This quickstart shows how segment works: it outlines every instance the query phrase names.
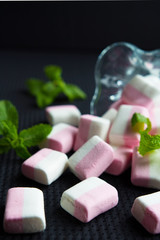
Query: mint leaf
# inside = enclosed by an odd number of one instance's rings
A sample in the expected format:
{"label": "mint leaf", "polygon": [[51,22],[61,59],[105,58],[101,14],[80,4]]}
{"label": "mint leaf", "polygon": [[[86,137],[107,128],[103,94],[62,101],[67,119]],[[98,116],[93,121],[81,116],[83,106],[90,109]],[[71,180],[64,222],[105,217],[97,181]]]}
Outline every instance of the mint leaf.
{"label": "mint leaf", "polygon": [[5,101],[0,101],[0,113],[2,113],[0,116],[0,135],[2,135],[0,138],[0,154],[7,152],[11,149],[15,150],[18,156],[25,159],[31,156],[27,148],[30,147],[38,145],[45,139],[52,129],[52,127],[48,124],[39,124],[27,129],[22,130],[18,135],[18,113],[16,109],[12,104],[11,102],[7,101],[3,100]]}
{"label": "mint leaf", "polygon": [[52,97],[51,96],[46,94],[47,93],[39,92],[36,96],[36,102],[38,107],[40,108],[44,108],[46,106],[50,105],[53,101]]}
{"label": "mint leaf", "polygon": [[[6,100],[1,100],[0,103],[0,125],[1,123],[1,122],[7,120],[5,121],[9,121],[13,123],[18,130],[18,113],[15,107],[10,101]],[[0,131],[0,136],[2,133],[0,129]]]}
{"label": "mint leaf", "polygon": [[5,153],[7,153],[11,148],[11,146],[7,138],[3,137],[4,138],[0,138],[0,154]]}
{"label": "mint leaf", "polygon": [[1,121],[0,124],[0,129],[1,135],[3,135],[5,137],[10,139],[11,140],[16,139],[18,136],[17,129],[15,125],[9,120],[4,120],[6,121]]}
{"label": "mint leaf", "polygon": [[58,66],[54,65],[49,65],[45,67],[44,70],[44,71],[46,75],[50,81],[56,81],[57,79],[61,79],[62,72],[62,68]]}
{"label": "mint leaf", "polygon": [[76,99],[84,99],[86,98],[86,94],[77,86],[72,84],[66,84],[65,88],[63,90],[64,94],[68,97],[69,101],[72,101]]}
{"label": "mint leaf", "polygon": [[[140,135],[140,141],[138,150],[141,155],[143,156],[147,153],[153,150],[159,149],[160,147],[160,135],[151,135],[148,133],[151,129],[152,128],[151,121],[146,117],[139,113],[134,113],[131,120],[132,127],[135,128],[135,126],[138,133],[139,131]],[[142,125],[140,124],[146,124],[147,126],[147,128],[142,130]]]}
{"label": "mint leaf", "polygon": [[[139,132],[143,130],[145,130],[147,132],[149,132],[150,131],[152,127],[151,122],[149,119],[149,118],[146,117],[139,113],[134,113],[132,117],[131,121],[132,129],[133,127],[134,131]],[[147,127],[146,130],[144,128],[146,123]]]}
{"label": "mint leaf", "polygon": [[16,152],[16,153],[20,158],[25,159],[29,158],[31,155],[28,150],[26,146],[25,147],[22,143],[20,144],[16,147],[14,148]]}
{"label": "mint leaf", "polygon": [[36,125],[32,127],[21,131],[19,135],[19,137],[23,139],[23,145],[27,147],[35,146],[39,144],[41,142],[48,136],[52,129],[52,127],[48,124],[40,124]]}
{"label": "mint leaf", "polygon": [[37,105],[41,108],[49,105],[54,102],[57,97],[58,97],[60,93],[62,93],[67,97],[69,101],[72,101],[78,98],[79,99],[84,99],[86,98],[86,94],[77,86],[72,84],[67,84],[63,79],[61,75],[62,75],[62,68],[58,66],[54,65],[49,65],[44,68],[44,71],[47,77],[50,81],[46,82],[43,81],[38,79],[32,78],[28,80],[27,79],[27,84],[30,94],[35,96]]}
{"label": "mint leaf", "polygon": [[35,78],[32,78],[28,79],[26,83],[29,91],[31,95],[36,96],[39,91],[41,91],[42,88],[45,83],[41,80]]}
{"label": "mint leaf", "polygon": [[153,150],[159,149],[160,147],[160,135],[152,135],[154,136],[149,135],[146,131],[142,131],[144,132],[141,132],[141,137],[140,142],[139,149],[138,149],[140,154],[143,156],[147,153]]}

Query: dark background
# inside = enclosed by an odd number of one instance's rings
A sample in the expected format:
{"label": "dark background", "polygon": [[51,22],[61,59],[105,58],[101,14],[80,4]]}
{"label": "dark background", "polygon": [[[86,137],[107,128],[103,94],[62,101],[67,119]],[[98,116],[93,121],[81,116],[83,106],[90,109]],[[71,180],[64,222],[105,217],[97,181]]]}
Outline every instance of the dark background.
{"label": "dark background", "polygon": [[[156,2],[142,1],[138,2],[134,1],[128,2],[78,2],[0,2],[0,99],[6,99],[11,101],[16,107],[19,113],[19,130],[30,127],[38,123],[46,122],[46,118],[44,109],[39,109],[35,104],[34,98],[28,94],[25,83],[27,78],[31,77],[44,78],[43,67],[48,64],[55,64],[60,65],[63,69],[63,76],[66,82],[70,82],[78,85],[87,93],[87,99],[84,101],[77,100],[73,103],[79,108],[82,114],[89,113],[89,105],[94,92],[94,69],[97,58],[102,49],[115,42],[122,41],[130,42],[146,50],[151,50],[156,48],[160,48],[160,4]],[[153,236],[146,231],[132,216],[130,211],[135,198],[141,195],[157,191],[154,189],[149,189],[133,186],[130,180],[130,169],[120,176],[114,176],[103,173],[100,177],[117,188],[119,195],[119,201],[118,206],[100,215],[87,224],[83,224],[61,209],[60,204],[60,199],[63,192],[70,187],[79,182],[79,181],[71,172],[67,171],[58,179],[49,186],[44,186],[24,177],[21,172],[21,165],[23,160],[17,157],[14,151],[10,151],[9,153],[0,155],[0,239],[7,240],[102,240],[130,240],[159,239],[159,235]],[[3,219],[7,192],[9,188],[18,186],[32,187],[36,187],[42,190],[44,194],[47,228],[43,233],[20,235],[16,235],[8,234],[3,231]],[[54,104],[69,104],[65,99],[60,99]]]}
{"label": "dark background", "polygon": [[47,50],[51,51],[53,50],[94,51],[99,51],[111,43],[119,41],[128,41],[146,50],[149,50],[159,48],[160,40],[160,5],[158,2],[146,1],[117,1],[119,2],[89,1],[53,2],[35,2],[0,2],[0,49],[8,48],[21,49],[21,48]]}

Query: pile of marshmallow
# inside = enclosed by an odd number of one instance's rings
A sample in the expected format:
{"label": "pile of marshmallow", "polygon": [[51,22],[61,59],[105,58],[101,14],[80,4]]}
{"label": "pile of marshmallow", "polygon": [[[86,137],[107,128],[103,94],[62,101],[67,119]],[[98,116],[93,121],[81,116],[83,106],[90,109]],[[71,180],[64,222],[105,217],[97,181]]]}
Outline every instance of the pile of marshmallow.
{"label": "pile of marshmallow", "polygon": [[[152,126],[151,134],[160,134],[160,80],[154,76],[145,76],[136,75],[124,88],[120,100],[111,105],[109,110],[101,117],[86,114],[82,115],[77,107],[73,105],[50,106],[46,108],[46,115],[49,123],[53,125],[52,131],[40,145],[41,150],[36,153],[28,159],[22,163],[22,171],[23,175],[33,180],[42,184],[49,185],[54,181],[60,177],[67,168],[81,181],[79,183],[63,192],[60,202],[61,207],[73,216],[83,222],[88,222],[100,214],[114,207],[118,204],[118,193],[115,187],[98,177],[103,173],[117,175],[122,174],[125,170],[131,166],[131,181],[134,185],[152,188],[160,189],[160,179],[159,168],[160,149],[153,151],[141,156],[138,151],[138,147],[140,139],[140,135],[132,130],[131,123],[131,119],[134,113],[140,113],[151,120]],[[46,226],[44,209],[43,194],[41,190],[34,188],[18,188],[9,188],[7,196],[4,219],[4,228],[6,232],[13,233],[37,232],[44,230]],[[133,204],[131,211],[134,217],[151,233],[160,233],[160,218],[157,209],[160,204],[160,192],[157,192],[136,198]],[[74,149],[74,153],[69,157],[65,155]]]}

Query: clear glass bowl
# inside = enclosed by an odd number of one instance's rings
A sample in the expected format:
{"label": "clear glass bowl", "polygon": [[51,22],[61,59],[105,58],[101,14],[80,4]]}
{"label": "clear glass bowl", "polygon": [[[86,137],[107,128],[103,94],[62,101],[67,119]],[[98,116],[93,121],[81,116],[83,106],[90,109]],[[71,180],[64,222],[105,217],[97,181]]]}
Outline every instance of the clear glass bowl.
{"label": "clear glass bowl", "polygon": [[160,79],[160,49],[151,51],[145,51],[140,49],[132,44],[125,42],[117,42],[107,47],[102,51],[98,57],[95,68],[95,85],[96,83],[95,91],[90,104],[90,113],[94,115],[100,116],[105,113],[111,104],[120,99],[123,88],[130,80],[134,75],[139,74],[144,76],[150,74],[158,76]]}

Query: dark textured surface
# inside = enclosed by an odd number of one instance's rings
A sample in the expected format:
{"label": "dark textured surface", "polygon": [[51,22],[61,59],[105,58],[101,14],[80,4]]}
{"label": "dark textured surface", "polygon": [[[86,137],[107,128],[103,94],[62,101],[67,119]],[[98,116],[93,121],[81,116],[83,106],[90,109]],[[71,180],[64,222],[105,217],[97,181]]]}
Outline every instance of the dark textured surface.
{"label": "dark textured surface", "polygon": [[[0,156],[0,239],[17,240],[23,239],[26,240],[30,239],[35,240],[45,240],[49,239],[54,240],[71,240],[113,239],[125,240],[132,239],[159,239],[159,235],[154,236],[148,233],[143,228],[132,216],[130,212],[131,207],[135,198],[143,194],[154,192],[156,190],[136,187],[131,184],[130,179],[130,169],[120,176],[114,176],[103,174],[100,177],[117,188],[119,195],[119,204],[114,208],[102,214],[86,224],[80,222],[60,208],[60,198],[64,190],[79,182],[79,180],[68,170],[57,180],[49,186],[44,186],[26,178],[21,173],[21,166],[22,160],[16,157],[15,153],[12,151],[7,154]],[[88,99],[84,101],[75,101],[74,103],[79,108],[82,113],[89,113],[89,103],[94,90],[94,68],[97,57],[97,54],[63,53],[32,52],[0,51],[0,99],[8,99],[16,106],[19,112],[20,124],[20,129],[26,128],[41,122],[46,122],[45,114],[43,109],[38,109],[34,103],[34,98],[27,94],[25,83],[26,78],[31,77],[36,77],[43,78],[44,76],[42,69],[46,64],[60,64],[63,68],[63,76],[66,81],[78,84],[88,94]],[[45,200],[45,207],[47,226],[46,230],[42,233],[21,235],[12,235],[3,232],[3,218],[6,196],[8,188],[23,186],[37,187],[43,191]],[[55,104],[66,103],[65,99],[61,99]]]}

